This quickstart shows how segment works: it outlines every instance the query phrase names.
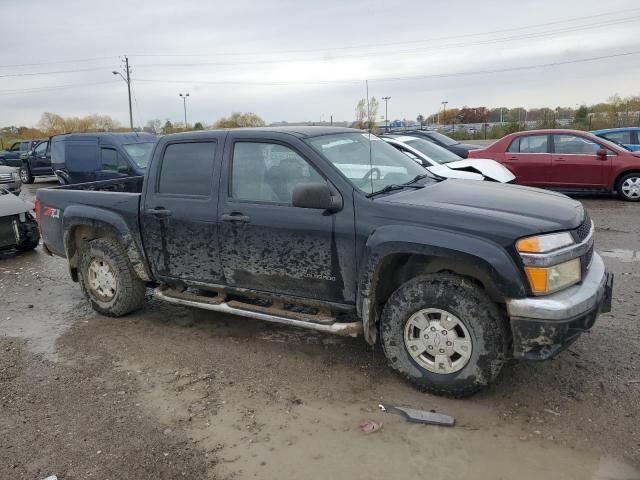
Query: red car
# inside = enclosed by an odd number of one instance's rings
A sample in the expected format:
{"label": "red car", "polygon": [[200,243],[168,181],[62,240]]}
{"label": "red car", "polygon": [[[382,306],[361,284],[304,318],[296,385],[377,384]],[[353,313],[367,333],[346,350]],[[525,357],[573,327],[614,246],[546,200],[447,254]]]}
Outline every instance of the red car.
{"label": "red car", "polygon": [[586,132],[566,129],[553,129],[551,130],[533,130],[514,133],[506,136],[484,149],[469,151],[469,159],[475,158],[492,159],[506,166],[516,177],[516,183],[531,186],[549,188],[565,191],[600,191],[617,192],[621,199],[632,201],[640,201],[640,152],[632,152],[616,144]]}

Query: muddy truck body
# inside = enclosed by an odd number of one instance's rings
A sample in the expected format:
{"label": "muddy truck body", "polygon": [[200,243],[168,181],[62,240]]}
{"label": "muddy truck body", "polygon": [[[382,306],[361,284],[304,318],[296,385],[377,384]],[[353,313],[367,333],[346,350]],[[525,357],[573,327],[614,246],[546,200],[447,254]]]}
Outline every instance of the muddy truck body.
{"label": "muddy truck body", "polygon": [[342,335],[361,335],[370,345],[380,343],[392,367],[417,387],[440,395],[461,396],[472,394],[493,381],[508,358],[543,360],[554,356],[592,326],[600,312],[610,311],[613,278],[594,249],[594,226],[581,204],[558,193],[500,183],[434,178],[419,165],[376,137],[354,129],[300,127],[203,131],[169,135],[158,140],[145,176],[38,190],[36,208],[45,249],[68,259],[72,279],[78,282],[95,310],[105,315],[122,316],[142,307],[147,287],[163,301]]}

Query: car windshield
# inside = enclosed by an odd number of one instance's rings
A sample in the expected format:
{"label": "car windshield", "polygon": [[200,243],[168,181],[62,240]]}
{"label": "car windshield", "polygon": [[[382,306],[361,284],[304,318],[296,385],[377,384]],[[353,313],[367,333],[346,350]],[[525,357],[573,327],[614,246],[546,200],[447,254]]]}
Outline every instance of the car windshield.
{"label": "car windshield", "polygon": [[309,138],[307,142],[319,153],[330,162],[358,189],[368,194],[377,192],[389,186],[410,182],[418,176],[428,174],[427,170],[399,151],[376,136],[365,133],[343,133]]}
{"label": "car windshield", "polygon": [[143,143],[124,144],[123,147],[127,153],[136,164],[141,168],[146,168],[153,148],[156,142],[145,142]]}
{"label": "car windshield", "polygon": [[461,160],[462,158],[455,154],[429,141],[419,138],[414,138],[404,142],[409,146],[417,150],[435,162],[442,164]]}
{"label": "car windshield", "polygon": [[631,151],[633,150],[629,147],[612,139],[600,137],[598,135],[597,140],[598,142],[603,143],[606,148],[612,148],[609,146],[613,145],[616,146],[621,149],[623,149],[627,151]]}
{"label": "car windshield", "polygon": [[459,142],[449,137],[438,132],[429,132],[429,134],[428,135],[441,143],[447,146],[450,146],[458,144]]}

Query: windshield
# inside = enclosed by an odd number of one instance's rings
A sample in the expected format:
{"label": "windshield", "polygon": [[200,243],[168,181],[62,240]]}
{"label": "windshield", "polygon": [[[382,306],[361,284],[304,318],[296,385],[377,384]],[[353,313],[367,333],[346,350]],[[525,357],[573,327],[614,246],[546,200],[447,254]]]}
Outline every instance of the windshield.
{"label": "windshield", "polygon": [[[602,144],[606,148],[611,148],[612,145],[621,149],[628,151],[632,151],[632,149],[623,144],[617,142],[613,140],[595,136],[594,141],[596,141]],[[615,152],[615,149],[612,150]]]}
{"label": "windshield", "polygon": [[403,142],[409,146],[417,150],[435,162],[442,164],[461,160],[461,157],[433,143],[423,139],[416,138]]}
{"label": "windshield", "polygon": [[450,146],[458,144],[459,142],[449,137],[438,132],[429,132],[428,135],[433,138],[445,145]]}
{"label": "windshield", "polygon": [[390,185],[399,184],[410,182],[417,176],[427,174],[426,169],[376,136],[365,133],[344,133],[311,138],[306,141],[319,153],[329,161],[358,189],[369,194],[376,192]]}
{"label": "windshield", "polygon": [[127,153],[136,164],[141,168],[146,168],[148,164],[149,158],[153,149],[155,142],[145,142],[143,143],[124,144],[123,147]]}

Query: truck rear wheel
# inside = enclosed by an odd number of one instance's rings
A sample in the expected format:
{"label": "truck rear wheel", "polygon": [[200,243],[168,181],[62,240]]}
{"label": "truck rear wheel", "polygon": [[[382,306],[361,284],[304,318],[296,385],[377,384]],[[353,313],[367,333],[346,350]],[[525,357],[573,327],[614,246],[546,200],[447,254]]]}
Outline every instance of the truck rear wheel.
{"label": "truck rear wheel", "polygon": [[487,296],[482,289],[467,279],[449,274],[431,274],[417,277],[405,283],[392,294],[385,306],[381,320],[381,340],[384,351],[392,367],[413,384],[422,390],[439,395],[458,397],[468,396],[487,386],[498,376],[506,359],[508,337],[506,321],[499,309]]}
{"label": "truck rear wheel", "polygon": [[95,311],[108,316],[119,317],[143,307],[146,285],[135,273],[130,264],[126,253],[117,241],[109,238],[102,238],[89,242],[82,252],[79,263],[79,271],[80,283],[83,291]]}

